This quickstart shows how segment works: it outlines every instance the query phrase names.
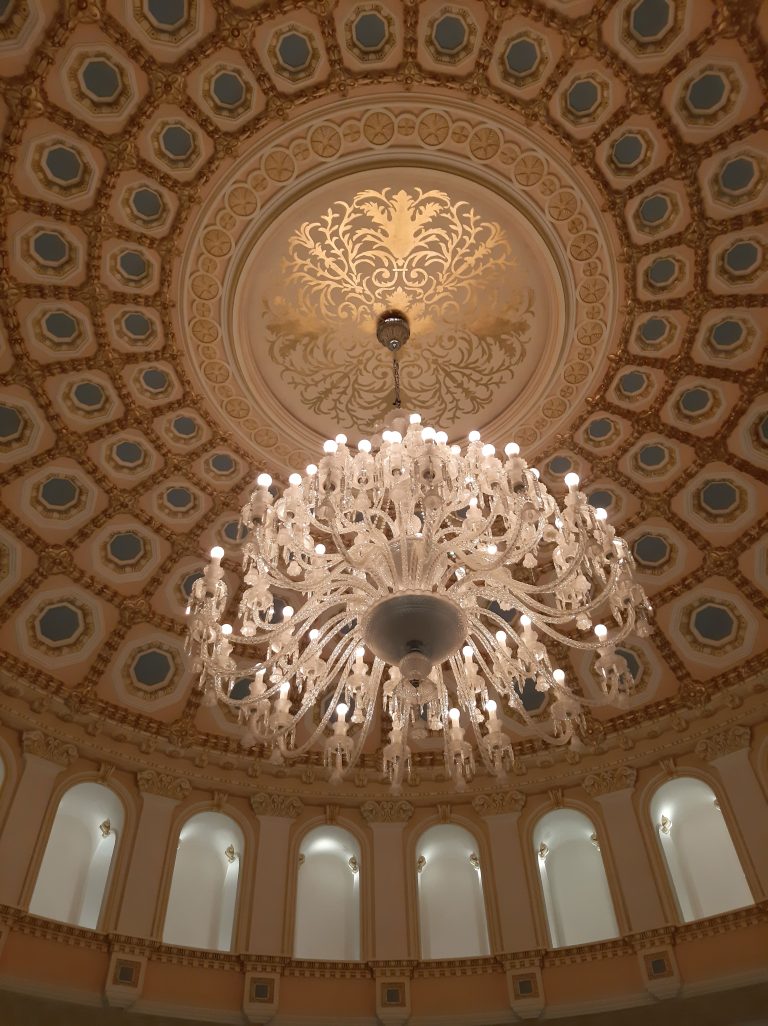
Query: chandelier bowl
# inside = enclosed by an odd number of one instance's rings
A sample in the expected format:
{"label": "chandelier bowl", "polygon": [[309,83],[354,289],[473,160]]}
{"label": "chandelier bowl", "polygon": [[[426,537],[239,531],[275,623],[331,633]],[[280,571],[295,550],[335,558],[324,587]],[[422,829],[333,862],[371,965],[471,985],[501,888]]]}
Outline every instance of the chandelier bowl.
{"label": "chandelier bowl", "polygon": [[434,667],[442,663],[459,650],[467,635],[467,618],[461,609],[450,599],[429,593],[411,591],[393,595],[377,602],[368,611],[363,620],[362,629],[365,643],[375,655],[390,665],[398,667],[403,677],[409,680],[422,680],[427,678]]}

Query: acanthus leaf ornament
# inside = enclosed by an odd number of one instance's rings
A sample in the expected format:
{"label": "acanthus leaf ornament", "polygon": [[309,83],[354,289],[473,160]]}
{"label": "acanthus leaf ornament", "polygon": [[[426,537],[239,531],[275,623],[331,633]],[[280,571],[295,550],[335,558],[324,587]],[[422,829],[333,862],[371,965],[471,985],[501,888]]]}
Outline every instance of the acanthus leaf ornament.
{"label": "acanthus leaf ornament", "polygon": [[250,796],[250,803],[253,810],[257,815],[272,816],[287,818],[298,818],[301,814],[304,807],[302,802],[297,796],[283,795],[275,793],[261,792]]}
{"label": "acanthus leaf ornament", "polygon": [[389,800],[377,801],[369,800],[362,804],[359,811],[367,823],[405,823],[411,818],[414,812],[414,806],[406,800]]}
{"label": "acanthus leaf ornament", "polygon": [[185,778],[175,777],[174,775],[151,769],[138,771],[136,775],[139,790],[143,793],[147,793],[182,801],[188,796],[191,790],[191,783]]}

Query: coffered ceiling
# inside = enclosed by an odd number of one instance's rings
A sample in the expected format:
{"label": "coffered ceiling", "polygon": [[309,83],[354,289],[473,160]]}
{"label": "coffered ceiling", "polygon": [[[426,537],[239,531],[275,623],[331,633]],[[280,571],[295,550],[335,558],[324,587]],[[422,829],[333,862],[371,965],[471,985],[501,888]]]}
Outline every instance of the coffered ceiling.
{"label": "coffered ceiling", "polygon": [[[640,578],[656,608],[656,632],[623,650],[638,684],[626,710],[590,726],[598,751],[657,718],[677,716],[683,728],[729,688],[765,668],[768,648],[768,398],[765,348],[768,275],[765,4],[706,0],[527,0],[523,2],[228,2],[224,0],[6,0],[0,3],[1,220],[0,585],[3,671],[58,714],[153,751],[240,753],[237,726],[221,712],[203,709],[183,650],[185,599],[211,544],[223,544],[235,570],[238,512],[256,472],[267,469],[278,481],[310,462],[326,434],[368,428],[393,399],[388,357],[372,338],[376,314],[392,304],[410,313],[415,333],[401,364],[405,399],[456,437],[477,426],[494,443],[516,439],[556,493],[571,469],[632,544]],[[586,689],[593,687],[590,661],[575,656],[571,667]]]}

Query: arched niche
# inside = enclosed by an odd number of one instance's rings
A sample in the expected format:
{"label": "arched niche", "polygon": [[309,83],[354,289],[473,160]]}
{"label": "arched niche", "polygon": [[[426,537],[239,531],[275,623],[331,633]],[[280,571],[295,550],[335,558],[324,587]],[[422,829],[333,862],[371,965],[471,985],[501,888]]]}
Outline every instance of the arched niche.
{"label": "arched niche", "polygon": [[358,840],[348,831],[336,826],[325,825],[311,830],[303,838],[299,847],[293,954],[295,958],[337,960],[360,960],[360,877],[361,855]]}
{"label": "arched niche", "polygon": [[752,904],[754,899],[715,794],[707,784],[696,778],[684,777],[671,780],[661,785],[653,794],[650,805],[651,815],[683,921],[691,921]]}
{"label": "arched niche", "polygon": [[29,907],[33,914],[91,929],[96,929],[106,891],[114,853],[122,831],[124,815],[121,801],[112,790],[102,784],[86,782],[75,785],[65,792],[59,803],[37,877]]}
{"label": "arched niche", "polygon": [[595,825],[586,815],[576,809],[565,808],[554,810],[544,815],[535,826],[533,838],[552,947],[559,947],[595,942],[618,936],[619,931]]}
{"label": "arched niche", "polygon": [[184,823],[179,836],[162,936],[164,943],[214,950],[230,950],[232,945],[240,867],[244,844],[242,831],[236,821],[220,812],[206,811],[194,815]]}
{"label": "arched niche", "polygon": [[416,845],[420,947],[422,959],[435,959],[465,957],[481,957],[490,954],[487,922],[477,841],[469,831],[457,824],[442,824],[430,828],[421,835]]}

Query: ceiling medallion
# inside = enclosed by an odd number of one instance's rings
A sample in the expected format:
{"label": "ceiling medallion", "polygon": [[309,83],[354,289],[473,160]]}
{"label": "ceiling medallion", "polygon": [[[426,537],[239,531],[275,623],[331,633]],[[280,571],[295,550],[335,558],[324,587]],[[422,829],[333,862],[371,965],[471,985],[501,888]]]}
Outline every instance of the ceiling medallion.
{"label": "ceiling medallion", "polygon": [[530,345],[536,295],[519,269],[506,231],[497,223],[481,215],[469,202],[451,199],[443,190],[380,189],[359,190],[350,202],[336,201],[315,220],[305,222],[290,236],[278,283],[263,301],[268,356],[287,385],[296,390],[306,408],[335,422],[371,429],[386,411],[377,357],[359,347],[360,333],[369,331],[380,311],[390,306],[407,308],[419,343],[413,359],[407,400],[449,426],[462,415],[477,414],[487,406],[493,388],[511,382]]}
{"label": "ceiling medallion", "polygon": [[[466,449],[448,443],[448,436],[400,410],[398,354],[409,338],[406,316],[390,309],[379,318],[376,337],[395,359],[395,406],[381,432],[351,448],[345,435],[326,441],[320,462],[292,475],[282,495],[273,496],[271,476],[262,473],[242,514],[242,582],[231,596],[222,564],[224,549],[215,546],[204,574],[192,587],[189,637],[205,705],[225,704],[240,714],[244,747],[264,746],[275,762],[293,761],[320,743],[334,783],[357,763],[375,719],[389,720],[389,742],[383,749],[383,770],[396,790],[411,769],[411,743],[442,743],[446,772],[459,789],[474,775],[478,756],[489,773],[503,777],[515,758],[509,730],[524,728],[556,745],[579,741],[590,707],[622,703],[633,687],[632,673],[615,646],[633,632],[647,636],[649,603],[634,577],[630,549],[608,524],[606,511],[589,506],[573,472],[564,477],[568,490],[562,509],[512,441],[501,455],[472,430]],[[594,698],[573,690],[547,650],[546,643],[595,652],[600,693]],[[522,697],[531,686],[544,700],[539,714],[531,716]],[[236,616],[237,632],[224,618]],[[319,724],[310,714],[320,708]]]}

